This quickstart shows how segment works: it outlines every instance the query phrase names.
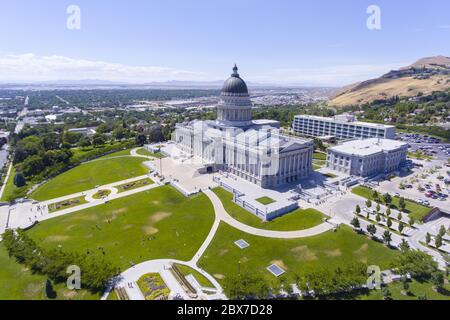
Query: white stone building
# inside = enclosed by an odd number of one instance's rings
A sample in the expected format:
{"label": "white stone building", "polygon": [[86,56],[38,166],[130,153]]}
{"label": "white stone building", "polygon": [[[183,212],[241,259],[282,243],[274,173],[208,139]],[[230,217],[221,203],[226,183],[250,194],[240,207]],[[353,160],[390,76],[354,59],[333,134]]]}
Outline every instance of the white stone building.
{"label": "white stone building", "polygon": [[278,186],[283,184],[297,181],[308,176],[312,171],[313,141],[289,137],[279,134],[279,122],[271,120],[252,120],[252,107],[246,83],[239,76],[236,65],[233,74],[224,84],[217,108],[217,119],[213,121],[194,121],[187,123],[178,124],[173,138],[179,150],[186,156],[201,162],[203,166],[202,172],[226,171],[265,188]]}
{"label": "white stone building", "polygon": [[349,141],[328,149],[327,162],[327,168],[336,171],[355,176],[368,177],[374,176],[380,174],[387,174],[397,170],[406,162],[408,149],[408,145],[405,143],[388,139],[382,139],[372,138],[370,139]]}
{"label": "white stone building", "polygon": [[336,137],[338,139],[347,139],[358,138],[362,139],[371,138],[378,138],[395,139],[396,131],[395,126],[371,123],[356,121],[356,117],[352,115],[344,114],[329,118],[307,115],[301,115],[295,116],[292,128],[295,133],[307,136],[315,137],[332,136]]}

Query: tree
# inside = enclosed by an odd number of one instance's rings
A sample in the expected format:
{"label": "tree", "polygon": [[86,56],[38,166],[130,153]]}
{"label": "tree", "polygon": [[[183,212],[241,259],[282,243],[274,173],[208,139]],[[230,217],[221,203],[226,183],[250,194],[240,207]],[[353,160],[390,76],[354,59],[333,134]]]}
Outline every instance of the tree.
{"label": "tree", "polygon": [[401,211],[405,212],[406,205],[405,200],[402,196],[399,200],[399,207]]}
{"label": "tree", "polygon": [[380,212],[381,208],[380,204],[378,203],[377,202],[376,211],[379,212]]}
{"label": "tree", "polygon": [[439,270],[438,265],[431,256],[421,251],[417,250],[407,250],[401,252],[396,259],[395,264],[397,266],[397,270],[400,275],[405,276],[409,275],[413,278],[420,281],[425,281],[429,280],[434,272]]}
{"label": "tree", "polygon": [[427,245],[429,245],[431,241],[431,235],[432,234],[428,233],[427,232],[425,240]]}
{"label": "tree", "polygon": [[438,250],[441,246],[442,248],[443,243],[442,241],[442,237],[439,233],[435,238],[435,246]]}
{"label": "tree", "polygon": [[91,139],[89,137],[85,136],[81,137],[78,143],[78,146],[82,148],[87,148],[91,146],[92,144]]}
{"label": "tree", "polygon": [[367,230],[372,237],[376,234],[377,230],[376,226],[372,224],[371,224],[367,226]]}
{"label": "tree", "polygon": [[61,143],[61,136],[58,134],[54,132],[50,133],[48,133],[42,136],[42,146],[43,146],[45,150],[53,150],[58,149]]}
{"label": "tree", "polygon": [[383,233],[383,242],[388,246],[390,246],[390,244],[392,241],[392,233],[387,230]]}
{"label": "tree", "polygon": [[405,226],[403,222],[400,222],[398,226],[398,230],[402,235],[403,229],[404,231]]}
{"label": "tree", "polygon": [[439,235],[442,237],[444,237],[447,231],[444,225],[441,225],[440,229],[439,230]]}
{"label": "tree", "polygon": [[406,295],[410,295],[411,294],[410,291],[410,287],[408,279],[405,276],[402,280],[402,284],[404,291]]}
{"label": "tree", "polygon": [[445,278],[443,272],[437,271],[435,271],[431,276],[431,281],[433,284],[436,291],[440,292],[442,289],[445,282]]}
{"label": "tree", "polygon": [[392,295],[388,287],[389,286],[383,286],[382,291],[383,296],[383,300],[392,300]]}
{"label": "tree", "polygon": [[270,292],[270,289],[266,281],[263,277],[252,272],[246,272],[239,275],[234,275],[227,277],[224,283],[224,290],[229,298],[234,300],[255,299],[267,299]]}
{"label": "tree", "polygon": [[154,127],[150,128],[149,133],[149,141],[152,143],[156,143],[164,141],[164,135],[162,132],[162,128],[159,126]]}
{"label": "tree", "polygon": [[381,215],[378,213],[377,212],[376,219],[377,223],[380,223],[381,219]]}
{"label": "tree", "polygon": [[393,224],[391,219],[389,217],[387,220],[387,227],[390,228],[392,227],[392,223]]}
{"label": "tree", "polygon": [[387,208],[386,213],[386,214],[389,218],[391,214],[392,213],[390,208]]}
{"label": "tree", "polygon": [[413,217],[410,217],[409,219],[409,223],[410,227],[413,227],[415,223],[415,221]]}
{"label": "tree", "polygon": [[366,202],[367,209],[368,207],[369,209],[372,205],[372,201],[368,199]]}
{"label": "tree", "polygon": [[397,216],[397,220],[400,221],[402,221],[403,216],[401,212],[399,212]]}
{"label": "tree", "polygon": [[138,134],[136,137],[136,144],[139,146],[143,146],[147,143],[147,139],[145,135],[143,134]]}
{"label": "tree", "polygon": [[14,181],[14,185],[19,188],[24,187],[26,184],[26,180],[23,174],[19,172],[15,174]]}
{"label": "tree", "polygon": [[400,251],[406,251],[410,250],[410,246],[408,242],[404,239],[402,239],[402,241],[399,246]]}
{"label": "tree", "polygon": [[57,294],[53,287],[52,281],[49,279],[48,278],[46,282],[45,289],[46,295],[48,299],[55,299],[57,296]]}
{"label": "tree", "polygon": [[379,195],[377,191],[375,189],[372,194],[373,199],[377,200],[379,197]]}
{"label": "tree", "polygon": [[361,212],[361,209],[359,205],[357,205],[355,211],[358,216]]}
{"label": "tree", "polygon": [[67,143],[71,145],[75,145],[79,143],[83,136],[81,133],[71,132],[68,131],[64,133],[63,138],[63,142]]}
{"label": "tree", "polygon": [[388,193],[387,193],[383,195],[383,199],[385,204],[388,206],[392,203],[392,196]]}
{"label": "tree", "polygon": [[45,169],[45,165],[42,156],[38,155],[34,155],[29,157],[21,164],[23,174],[27,177],[29,177],[40,173]]}
{"label": "tree", "polygon": [[105,144],[107,140],[106,136],[102,134],[95,134],[93,138],[92,143],[95,147],[101,146]]}
{"label": "tree", "polygon": [[113,131],[112,135],[114,139],[119,141],[125,138],[127,133],[127,130],[122,127],[116,127]]}
{"label": "tree", "polygon": [[351,224],[355,229],[359,229],[360,227],[360,222],[358,218],[356,217],[354,217],[351,222]]}

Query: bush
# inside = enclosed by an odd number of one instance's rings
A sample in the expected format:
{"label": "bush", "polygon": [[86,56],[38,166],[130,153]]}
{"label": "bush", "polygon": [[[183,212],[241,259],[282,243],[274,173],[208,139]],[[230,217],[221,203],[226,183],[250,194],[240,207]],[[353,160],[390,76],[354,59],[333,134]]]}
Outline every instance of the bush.
{"label": "bush", "polygon": [[22,173],[16,173],[15,177],[14,178],[14,185],[18,188],[24,187],[26,184],[26,180]]}

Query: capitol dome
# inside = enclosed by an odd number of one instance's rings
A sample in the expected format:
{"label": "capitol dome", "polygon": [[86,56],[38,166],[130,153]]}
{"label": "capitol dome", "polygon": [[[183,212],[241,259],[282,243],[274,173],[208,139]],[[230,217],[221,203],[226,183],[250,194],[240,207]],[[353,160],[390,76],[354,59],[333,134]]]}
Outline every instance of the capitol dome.
{"label": "capitol dome", "polygon": [[238,68],[235,64],[235,66],[233,69],[233,73],[229,79],[225,81],[225,82],[222,89],[221,95],[224,96],[248,96],[248,88],[244,80],[241,79],[238,73]]}

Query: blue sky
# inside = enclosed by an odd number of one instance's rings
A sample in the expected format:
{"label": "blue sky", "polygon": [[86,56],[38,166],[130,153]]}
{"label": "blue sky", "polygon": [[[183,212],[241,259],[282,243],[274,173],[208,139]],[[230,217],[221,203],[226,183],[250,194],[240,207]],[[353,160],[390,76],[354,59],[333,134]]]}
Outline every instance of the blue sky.
{"label": "blue sky", "polygon": [[[235,62],[239,64],[241,74],[249,81],[314,85],[343,85],[380,75],[392,69],[409,64],[422,57],[437,55],[450,55],[450,2],[445,0],[410,1],[402,0],[339,0],[317,0],[313,1],[289,0],[145,0],[71,0],[0,0],[0,81],[78,79],[99,79],[134,82],[178,80],[218,80],[226,78]],[[81,30],[70,30],[66,28],[67,8],[72,3],[81,8]],[[374,4],[381,8],[381,30],[370,30],[366,27],[367,7]]]}

